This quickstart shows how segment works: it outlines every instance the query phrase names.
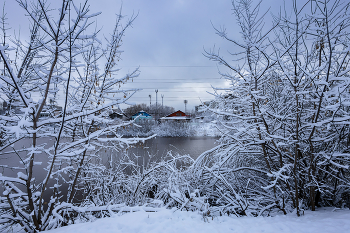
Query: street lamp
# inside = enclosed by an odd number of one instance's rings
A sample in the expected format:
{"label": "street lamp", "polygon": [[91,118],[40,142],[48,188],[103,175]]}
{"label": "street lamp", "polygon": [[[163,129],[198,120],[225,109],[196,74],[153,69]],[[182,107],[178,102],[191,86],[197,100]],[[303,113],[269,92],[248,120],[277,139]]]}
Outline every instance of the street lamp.
{"label": "street lamp", "polygon": [[155,89],[156,97],[156,104],[155,117],[157,121],[157,115],[158,111],[157,104],[157,97],[158,89]]}
{"label": "street lamp", "polygon": [[162,110],[163,108],[163,101],[164,95],[163,94],[161,95],[162,101]]}

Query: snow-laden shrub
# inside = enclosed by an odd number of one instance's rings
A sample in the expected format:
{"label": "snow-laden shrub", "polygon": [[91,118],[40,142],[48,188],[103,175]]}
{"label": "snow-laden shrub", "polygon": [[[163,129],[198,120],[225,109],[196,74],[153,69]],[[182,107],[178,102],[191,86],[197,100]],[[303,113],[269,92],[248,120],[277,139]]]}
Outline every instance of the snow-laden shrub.
{"label": "snow-laden shrub", "polygon": [[156,123],[155,121],[151,120],[140,120],[134,124],[124,128],[122,132],[124,136],[150,136],[155,134],[161,137],[186,137],[197,136],[197,131],[195,127],[189,122],[178,122],[172,121],[160,123]]}
{"label": "snow-laden shrub", "polygon": [[[350,179],[349,172],[350,162],[349,151],[350,88],[349,49],[350,45],[348,35],[350,19],[349,15],[350,1],[309,1],[304,4],[294,0],[285,8],[285,13],[274,18],[273,26],[265,31],[264,26],[264,15],[259,13],[261,2],[256,5],[250,0],[232,1],[234,15],[240,28],[241,39],[229,36],[225,28],[216,29],[217,34],[234,45],[234,52],[229,54],[234,58],[227,58],[216,49],[206,51],[206,56],[224,67],[220,73],[231,85],[214,88],[215,104],[207,107],[208,111],[217,115],[218,126],[222,132],[221,145],[212,157],[203,156],[196,161],[198,168],[207,167],[216,183],[221,182],[221,188],[216,197],[225,204],[243,206],[246,200],[250,203],[248,208],[256,208],[262,211],[273,208],[287,213],[291,209],[295,209],[298,216],[305,207],[315,211],[317,206],[333,206],[340,207],[348,204],[345,197],[349,195]],[[240,199],[239,203],[231,202],[231,197]]]}
{"label": "snow-laden shrub", "polygon": [[120,13],[116,14],[112,31],[107,38],[100,35],[99,29],[93,28],[94,20],[101,13],[91,13],[88,1],[64,0],[50,5],[50,1],[36,0],[19,0],[15,2],[27,13],[29,32],[26,39],[10,33],[7,23],[5,4],[1,17],[0,32],[1,36],[0,57],[1,74],[0,79],[0,96],[5,103],[0,118],[0,166],[2,170],[0,177],[0,231],[3,232],[17,224],[26,232],[35,232],[47,230],[70,223],[81,213],[76,203],[87,178],[103,169],[100,162],[102,155],[101,151],[106,148],[119,151],[145,139],[123,138],[118,129],[130,124],[123,122],[115,125],[107,113],[126,102],[138,89],[123,89],[122,85],[138,77],[140,71],[136,69],[122,76],[117,64],[122,54],[121,46],[125,33],[135,20],[135,16],[127,18]]}

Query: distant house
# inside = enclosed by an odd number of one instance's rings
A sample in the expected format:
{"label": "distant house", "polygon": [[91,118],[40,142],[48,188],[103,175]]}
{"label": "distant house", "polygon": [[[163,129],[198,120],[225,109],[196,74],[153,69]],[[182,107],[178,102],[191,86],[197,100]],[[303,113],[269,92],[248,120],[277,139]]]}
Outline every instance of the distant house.
{"label": "distant house", "polygon": [[22,107],[24,106],[16,106],[12,105],[10,106],[5,100],[0,106],[1,106],[0,109],[0,115],[3,115],[7,112],[5,111],[10,111],[11,109],[12,113],[13,113],[17,115],[21,115],[23,114]]}
{"label": "distant house", "polygon": [[54,109],[54,115],[57,116],[61,114],[62,114],[63,110],[63,107],[55,105],[50,107],[50,108]]}
{"label": "distant house", "polygon": [[173,121],[178,122],[185,122],[190,120],[190,117],[183,112],[179,110],[166,116],[161,118],[160,119],[161,122]]}
{"label": "distant house", "polygon": [[131,116],[132,120],[135,120],[136,118],[136,121],[143,120],[152,120],[152,116],[146,112],[144,111],[139,111],[139,112],[133,115],[132,114],[132,118]]}
{"label": "distant house", "polygon": [[122,113],[112,112],[114,113],[110,113],[109,116],[112,120],[113,119],[117,118],[122,119],[123,118],[123,114]]}
{"label": "distant house", "polygon": [[126,120],[127,118],[127,117],[124,113],[120,112],[117,112],[115,111],[111,113],[110,112],[109,117],[112,119],[117,119]]}
{"label": "distant house", "polygon": [[42,118],[47,118],[53,116],[57,116],[61,114],[62,114],[63,108],[61,106],[53,105],[45,105],[45,107],[41,113],[40,113],[39,117]]}
{"label": "distant house", "polygon": [[39,116],[41,118],[46,118],[50,117],[51,114],[50,113],[46,111],[42,111]]}

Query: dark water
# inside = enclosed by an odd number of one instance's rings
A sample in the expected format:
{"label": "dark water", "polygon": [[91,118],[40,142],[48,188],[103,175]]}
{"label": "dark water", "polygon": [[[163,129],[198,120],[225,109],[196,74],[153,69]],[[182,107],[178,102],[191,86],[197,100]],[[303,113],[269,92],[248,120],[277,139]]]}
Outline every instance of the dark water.
{"label": "dark water", "polygon": [[117,152],[105,149],[102,154],[102,163],[108,167],[109,167],[109,162],[111,157],[120,157],[122,153],[126,153],[131,160],[136,161],[137,164],[143,167],[147,165],[150,161],[153,162],[158,162],[162,160],[165,160],[171,156],[185,155],[189,155],[191,158],[195,159],[204,152],[212,148],[217,145],[216,142],[219,138],[209,137],[155,137],[144,142],[146,143],[140,143],[133,145],[124,152],[124,151],[119,154],[114,154]]}
{"label": "dark water", "polygon": [[144,143],[140,143],[136,145],[132,148],[128,150],[129,153],[133,153],[138,156],[142,157],[151,155],[151,156],[159,158],[166,156],[167,153],[170,152],[173,154],[188,155],[195,159],[201,154],[206,151],[212,148],[216,145],[217,138],[203,137],[157,137],[148,140]]}
{"label": "dark water", "polygon": [[[178,154],[183,155],[188,155],[194,159],[204,152],[214,147],[218,138],[208,137],[156,137],[146,141],[143,143],[139,143],[130,147],[127,152],[130,157],[146,158],[151,157],[157,160],[164,158],[169,151],[174,155]],[[0,172],[4,174],[7,169],[6,167],[18,167],[23,168],[22,160],[26,159],[26,152],[22,151],[25,148],[31,148],[31,139],[26,138],[16,143],[14,147],[10,147],[1,152],[0,157],[0,162],[1,168]],[[43,167],[48,165],[48,159],[46,154],[35,154],[35,162],[41,162],[41,166]],[[110,156],[117,152],[106,149],[108,150],[100,150],[99,154],[102,158],[103,163],[106,163]],[[47,148],[53,145],[55,139],[40,138],[42,139],[38,139],[38,145],[43,145]]]}
{"label": "dark water", "polygon": [[[143,143],[139,143],[130,147],[125,151],[115,152],[117,151],[104,148],[95,153],[100,155],[101,161],[106,167],[117,166],[118,162],[118,158],[126,154],[135,164],[139,165],[141,171],[148,166],[150,162],[157,162],[169,159],[169,153],[174,156],[179,155],[188,155],[195,160],[199,155],[215,146],[218,138],[206,137],[158,137],[147,140]],[[12,147],[10,147],[1,152],[0,157],[0,173],[5,176],[17,177],[17,172],[21,172],[27,174],[22,161],[27,157],[26,153],[23,149],[31,147],[32,143],[31,139],[27,138],[18,142]],[[48,172],[44,169],[50,164],[47,153],[42,153],[40,154],[36,154],[34,160],[36,163],[33,176],[37,178],[37,180],[42,180]],[[38,139],[38,144],[47,148],[53,145],[55,139],[44,138]],[[68,185],[64,183],[61,189],[67,189]],[[110,160],[112,157],[115,165],[111,165]],[[69,178],[65,175],[63,174],[62,178]],[[3,187],[0,187],[0,191],[3,192]],[[43,198],[49,199],[49,196]]]}
{"label": "dark water", "polygon": [[[155,162],[165,158],[169,152],[173,155],[188,155],[194,159],[204,152],[214,147],[218,138],[208,137],[156,137],[146,141],[143,143],[139,143],[130,147],[126,152],[131,159],[135,158],[139,163],[148,162],[150,159]],[[22,162],[26,157],[26,152],[21,150],[31,147],[31,139],[27,138],[16,143],[13,147],[9,147],[0,153],[0,173],[9,176],[16,177],[18,171],[26,173]],[[35,154],[35,162],[41,163],[34,171],[34,176],[39,177],[46,175],[45,171],[43,168],[48,166],[49,161],[46,153]],[[119,157],[126,151],[122,151],[118,153],[113,150],[103,149],[98,152],[102,160],[103,164],[108,165],[109,161],[111,157]],[[44,138],[38,139],[38,145],[43,145],[47,148],[53,145],[55,139]],[[16,167],[20,169],[9,169]]]}

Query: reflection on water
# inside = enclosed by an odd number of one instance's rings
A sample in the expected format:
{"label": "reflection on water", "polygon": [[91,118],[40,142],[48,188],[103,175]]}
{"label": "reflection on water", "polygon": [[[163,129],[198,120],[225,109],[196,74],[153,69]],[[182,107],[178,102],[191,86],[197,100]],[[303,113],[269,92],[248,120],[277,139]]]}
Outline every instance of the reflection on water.
{"label": "reflection on water", "polygon": [[[158,137],[147,140],[143,143],[139,143],[130,147],[126,151],[124,150],[117,152],[106,145],[95,152],[100,155],[100,161],[107,167],[111,167],[118,166],[119,159],[126,153],[128,156],[135,164],[140,165],[140,171],[150,163],[148,162],[157,162],[165,158],[170,150],[173,155],[188,155],[194,159],[204,152],[214,147],[218,138],[204,137]],[[29,148],[33,145],[31,139],[26,138],[15,143],[13,147],[10,147],[0,152],[0,173],[6,176],[13,177],[17,177],[17,172],[21,172],[26,173],[23,161],[27,156],[27,152],[26,148]],[[40,181],[46,176],[47,172],[45,168],[50,164],[48,156],[46,153],[35,154],[34,162],[36,163],[33,176]],[[54,144],[54,138],[40,138],[38,141],[38,145],[44,146],[46,149],[50,147]],[[63,190],[61,194],[65,194],[69,184],[63,184],[60,189]],[[67,178],[68,174],[62,174],[62,178]],[[47,200],[51,197],[45,195],[43,198]],[[53,180],[51,180],[48,185],[52,185]],[[3,187],[0,187],[0,192],[3,192]],[[124,172],[132,173],[128,169]],[[110,163],[111,158],[113,159],[114,163]],[[66,138],[61,141],[70,140]],[[24,190],[24,186],[19,188]]]}
{"label": "reflection on water", "polygon": [[203,137],[178,137],[180,138],[172,137],[157,137],[146,141],[143,148],[137,147],[139,148],[133,148],[129,151],[136,154],[141,157],[149,154],[158,158],[165,156],[168,151],[172,151],[174,153],[178,153],[181,155],[186,155],[184,154],[190,155],[195,160],[199,155],[208,150],[214,147],[216,142],[217,138]]}
{"label": "reflection on water", "polygon": [[[140,165],[146,165],[150,158],[154,162],[159,161],[167,156],[167,153],[170,152],[174,155],[178,154],[181,155],[188,155],[192,158],[195,159],[204,152],[216,146],[216,142],[219,138],[209,137],[156,137],[146,141],[132,146],[126,152],[131,160],[136,159]],[[121,155],[112,155],[117,152],[106,149],[108,150],[103,150],[102,163],[108,166],[108,162],[111,157],[117,157]]]}
{"label": "reflection on water", "polygon": [[[214,147],[218,138],[208,137],[156,137],[132,146],[126,151],[130,158],[146,159],[152,158],[153,161],[158,161],[165,157],[170,150],[174,156],[176,154],[184,155],[188,155],[195,159],[204,152]],[[11,147],[7,148],[6,150],[1,152],[0,159],[1,169],[0,173],[12,176],[16,176],[15,174],[20,170],[25,173],[22,160],[25,159],[27,152],[22,149],[31,147],[31,139],[27,138],[16,143],[13,148]],[[121,156],[114,150],[105,148],[99,151],[103,164],[107,165],[111,156],[115,158]],[[40,162],[42,167],[46,167],[49,161],[47,154],[40,153],[42,154],[36,154],[35,158],[35,162]],[[47,148],[53,145],[55,139],[49,138],[40,138],[38,141],[38,145],[43,145]],[[42,169],[35,169],[35,176],[42,176],[47,173]],[[16,167],[21,169],[7,169],[4,167]],[[124,153],[124,151],[120,151],[119,153]]]}

